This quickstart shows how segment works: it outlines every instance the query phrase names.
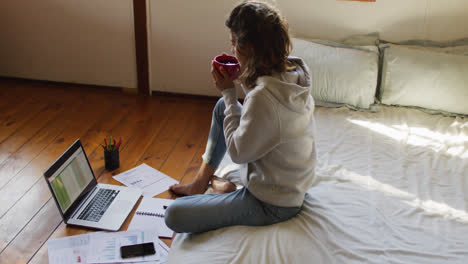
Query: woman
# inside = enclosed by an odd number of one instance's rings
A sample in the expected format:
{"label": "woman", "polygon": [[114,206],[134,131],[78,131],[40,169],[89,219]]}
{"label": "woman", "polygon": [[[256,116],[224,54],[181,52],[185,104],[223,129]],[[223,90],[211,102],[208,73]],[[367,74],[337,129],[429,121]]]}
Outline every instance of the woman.
{"label": "woman", "polygon": [[[226,22],[226,26],[230,29],[232,51],[239,61],[241,73],[239,79],[246,94],[243,107],[238,103],[235,86],[225,69],[218,72],[212,63],[211,72],[215,86],[224,95],[215,106],[209,138],[201,167],[193,183],[170,186],[170,190],[178,194],[187,196],[176,199],[166,212],[165,219],[168,226],[176,232],[197,233],[233,225],[248,225],[252,226],[267,225],[287,220],[297,214],[300,210],[307,190],[312,184],[316,159],[314,136],[314,103],[310,93],[310,82],[308,69],[301,59],[288,57],[291,47],[287,24],[277,10],[267,4],[260,2],[246,1],[234,8]],[[235,185],[212,176],[227,150],[234,163],[241,164],[240,175],[244,188],[236,190]],[[211,181],[213,188],[220,194],[203,194]]]}

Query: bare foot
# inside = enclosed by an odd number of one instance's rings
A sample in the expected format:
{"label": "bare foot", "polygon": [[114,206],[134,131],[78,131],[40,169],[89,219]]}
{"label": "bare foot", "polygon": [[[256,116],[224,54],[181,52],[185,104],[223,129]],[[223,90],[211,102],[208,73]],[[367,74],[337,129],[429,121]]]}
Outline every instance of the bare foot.
{"label": "bare foot", "polygon": [[218,177],[213,175],[211,178],[211,185],[214,191],[219,194],[228,193],[235,191],[237,189],[235,185],[231,182],[223,178]]}
{"label": "bare foot", "polygon": [[202,184],[196,181],[186,184],[176,184],[169,187],[169,190],[180,196],[188,196],[198,194],[202,194],[206,191],[208,187],[206,184]]}
{"label": "bare foot", "polygon": [[210,178],[214,173],[216,171],[204,162],[203,162],[199,169],[194,179],[191,183],[185,184],[176,184],[169,187],[169,190],[177,195],[182,196],[188,196],[198,194],[203,194],[207,190]]}

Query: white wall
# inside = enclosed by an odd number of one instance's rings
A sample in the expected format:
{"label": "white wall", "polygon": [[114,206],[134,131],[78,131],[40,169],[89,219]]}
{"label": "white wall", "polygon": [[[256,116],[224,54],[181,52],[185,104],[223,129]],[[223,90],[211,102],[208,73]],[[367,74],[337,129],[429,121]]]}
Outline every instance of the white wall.
{"label": "white wall", "polygon": [[56,81],[136,88],[137,84],[135,54],[133,12],[133,0],[2,0],[0,4],[0,76],[6,76]]}
{"label": "white wall", "polygon": [[[354,34],[380,32],[381,38],[394,41],[416,39],[449,40],[468,36],[468,0],[378,0],[374,3],[327,0],[278,0],[278,5],[289,22],[292,33],[296,36],[332,39],[336,40]],[[224,22],[229,12],[238,1],[234,0],[199,0],[195,1],[181,0],[149,0],[150,64],[151,90],[208,95],[220,95],[213,87],[209,70],[211,58],[223,51],[229,52],[229,37]]]}
{"label": "white wall", "polygon": [[292,33],[298,36],[317,37],[339,39],[354,34],[361,34],[373,32],[379,32],[382,39],[397,41],[412,39],[429,39],[437,41],[451,40],[457,38],[468,37],[468,1],[464,0],[378,0],[374,3],[327,0],[279,0],[279,6],[291,25]]}
{"label": "white wall", "polygon": [[[6,0],[0,2],[0,75],[27,78],[136,88],[137,84],[132,0]],[[389,40],[419,39],[448,40],[468,36],[468,0],[378,0],[374,3],[327,0],[278,0],[278,5],[289,21],[292,33],[296,36],[337,39],[353,34],[380,32],[382,38]],[[224,25],[225,18],[238,0],[147,0],[149,17],[150,81],[151,90],[210,95],[220,95],[213,87],[209,71],[211,59],[216,55],[230,49],[228,32]]]}
{"label": "white wall", "polygon": [[198,0],[194,1],[182,0],[149,0],[149,38],[150,53],[149,57],[150,65],[150,86],[151,90],[193,94],[218,95],[212,84],[210,71],[211,59],[218,54],[224,51],[229,51],[229,32],[223,24],[236,1],[232,0]]}

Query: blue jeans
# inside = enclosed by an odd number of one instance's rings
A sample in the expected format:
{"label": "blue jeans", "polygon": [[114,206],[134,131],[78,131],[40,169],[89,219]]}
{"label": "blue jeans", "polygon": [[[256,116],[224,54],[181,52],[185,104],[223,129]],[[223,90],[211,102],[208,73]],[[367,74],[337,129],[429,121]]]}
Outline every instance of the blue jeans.
{"label": "blue jeans", "polygon": [[[273,224],[287,220],[296,215],[301,209],[301,207],[279,207],[260,201],[244,187],[233,192],[224,194],[204,194],[182,197],[177,199],[166,209],[165,218],[166,225],[177,233],[198,233],[229,226],[237,225],[260,226]],[[209,166],[215,169],[218,167],[226,152],[226,147],[223,126],[225,105],[222,97],[217,103],[213,112],[213,117],[209,137],[203,159]]]}
{"label": "blue jeans", "polygon": [[226,152],[226,146],[224,133],[223,126],[225,115],[224,116],[225,106],[224,99],[221,97],[216,104],[213,111],[210,131],[206,146],[205,152],[202,156],[203,161],[207,164],[212,168],[216,170],[221,162]]}

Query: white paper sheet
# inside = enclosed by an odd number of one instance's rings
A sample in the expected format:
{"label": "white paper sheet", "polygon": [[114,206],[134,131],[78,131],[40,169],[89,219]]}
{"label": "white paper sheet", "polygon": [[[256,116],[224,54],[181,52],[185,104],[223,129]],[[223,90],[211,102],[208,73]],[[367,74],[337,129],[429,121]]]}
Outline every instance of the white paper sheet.
{"label": "white paper sheet", "polygon": [[[162,264],[166,263],[170,249],[168,248],[166,244],[157,238],[156,237],[154,242],[156,253],[158,259],[157,260],[149,261],[148,260],[135,262],[124,262],[127,264],[154,264]],[[121,264],[118,262],[114,263],[108,263],[111,264]]]}
{"label": "white paper sheet", "polygon": [[173,231],[166,226],[164,219],[165,209],[175,200],[165,199],[144,197],[141,202],[133,217],[131,222],[127,230],[154,230],[159,237],[164,237],[169,238],[173,236]]}
{"label": "white paper sheet", "polygon": [[159,263],[166,263],[169,253],[170,248],[164,243],[160,240],[158,238],[158,242],[156,246],[158,251],[159,259]]}
{"label": "white paper sheet", "polygon": [[[154,231],[147,231],[136,230],[128,232],[126,231],[113,233],[101,232],[89,233],[85,234],[49,240],[48,247],[49,264],[77,264],[100,263],[116,264],[124,262],[129,263],[162,264],[166,262],[169,253],[169,249],[162,241],[158,239]],[[146,242],[153,242],[155,246],[156,254],[152,256],[122,259],[120,257],[120,246],[138,243],[144,243]]]}
{"label": "white paper sheet", "polygon": [[115,179],[125,185],[131,187],[135,187],[143,190],[143,196],[152,197],[161,193],[167,190],[170,186],[179,182],[175,180],[161,172],[144,163],[134,168],[112,177]]}
{"label": "white paper sheet", "polygon": [[49,264],[83,264],[87,263],[86,257],[88,253],[89,243],[90,245],[90,234],[83,234],[69,237],[65,237],[51,240],[47,243],[48,248]]}
{"label": "white paper sheet", "polygon": [[[126,262],[149,261],[159,260],[157,254],[146,256],[122,259],[120,253],[120,247],[122,246],[138,244],[151,242],[155,242],[155,232],[134,230],[135,231],[128,231],[104,233],[92,233],[90,241],[90,249],[88,253],[88,263],[117,263]],[[156,240],[155,246],[157,244]]]}

